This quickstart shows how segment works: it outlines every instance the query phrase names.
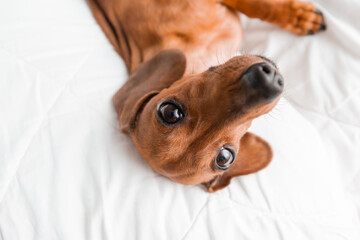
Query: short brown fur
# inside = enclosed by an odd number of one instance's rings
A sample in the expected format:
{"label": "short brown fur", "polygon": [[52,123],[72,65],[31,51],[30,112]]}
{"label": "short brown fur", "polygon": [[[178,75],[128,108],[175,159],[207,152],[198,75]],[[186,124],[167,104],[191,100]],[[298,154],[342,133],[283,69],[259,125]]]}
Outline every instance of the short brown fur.
{"label": "short brown fur", "polygon": [[[227,186],[232,177],[251,173],[261,170],[269,164],[273,154],[270,145],[263,139],[247,131],[253,119],[270,111],[278,103],[279,97],[271,102],[254,103],[249,100],[255,96],[251,89],[246,89],[238,80],[249,67],[257,63],[268,62],[263,57],[247,55],[230,58],[239,49],[243,35],[237,12],[241,12],[251,18],[258,18],[300,35],[304,35],[324,30],[323,16],[311,3],[292,0],[132,0],[87,0],[96,19],[115,49],[122,57],[130,74],[129,80],[125,84],[115,95],[113,101],[118,114],[121,131],[130,135],[141,155],[155,171],[177,182],[184,184],[194,184],[203,183],[211,193]],[[182,104],[186,112],[186,118],[176,128],[162,125],[156,114],[156,109],[165,99],[174,99]],[[218,149],[225,145],[232,145],[238,155],[228,171],[221,171],[213,167],[213,160]],[[218,64],[218,58],[231,60],[216,67],[207,69]]]}

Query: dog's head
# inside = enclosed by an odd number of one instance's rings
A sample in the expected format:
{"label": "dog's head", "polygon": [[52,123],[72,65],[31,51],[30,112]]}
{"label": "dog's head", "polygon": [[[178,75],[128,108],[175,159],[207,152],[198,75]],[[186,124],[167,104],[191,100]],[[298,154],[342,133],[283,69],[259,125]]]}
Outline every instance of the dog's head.
{"label": "dog's head", "polygon": [[232,177],[256,172],[268,165],[272,157],[272,150],[268,143],[259,137],[247,131],[253,119],[270,111],[278,101],[283,88],[283,81],[274,64],[265,58],[258,56],[248,55],[235,57],[223,64],[199,74],[183,76],[186,66],[185,57],[181,51],[175,50],[167,50],[160,53],[152,59],[142,64],[130,77],[126,83],[115,95],[113,101],[118,113],[120,128],[123,132],[130,135],[141,155],[155,171],[177,182],[184,184],[197,184],[202,183],[207,187],[208,191],[213,192],[225,187],[229,184]]}

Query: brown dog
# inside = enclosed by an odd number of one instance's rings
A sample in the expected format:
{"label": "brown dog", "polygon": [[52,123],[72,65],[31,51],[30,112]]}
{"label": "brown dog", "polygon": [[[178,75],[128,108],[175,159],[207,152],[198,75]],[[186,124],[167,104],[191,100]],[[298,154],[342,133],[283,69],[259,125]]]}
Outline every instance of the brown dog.
{"label": "brown dog", "polygon": [[[269,164],[273,155],[269,143],[247,131],[253,119],[270,111],[278,101],[283,88],[283,80],[274,63],[262,56],[247,55],[230,58],[232,53],[239,49],[242,36],[241,25],[236,11],[240,11],[250,17],[258,18],[275,24],[294,33],[302,35],[314,33],[325,29],[322,14],[310,3],[290,0],[96,0],[88,0],[95,17],[112,44],[125,61],[130,77],[123,87],[117,92],[113,99],[118,115],[121,131],[130,135],[141,155],[155,171],[177,182],[184,184],[204,184],[210,193],[225,187],[229,184],[232,177],[259,171]],[[218,53],[230,60],[216,67]]]}

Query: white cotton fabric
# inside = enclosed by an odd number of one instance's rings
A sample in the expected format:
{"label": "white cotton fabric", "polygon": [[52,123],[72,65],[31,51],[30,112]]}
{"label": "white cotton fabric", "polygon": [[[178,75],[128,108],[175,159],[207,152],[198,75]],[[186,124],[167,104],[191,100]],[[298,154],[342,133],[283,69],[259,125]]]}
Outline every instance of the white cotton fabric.
{"label": "white cotton fabric", "polygon": [[0,240],[59,239],[63,240],[120,239],[148,239],[160,240],[179,239],[327,239],[360,239],[360,13],[360,2],[353,0],[340,1],[330,0],[315,1],[325,14],[328,27],[326,32],[307,37],[296,36],[263,22],[242,17],[244,28],[243,52],[267,55],[276,61],[287,82],[284,97],[272,112],[254,121],[251,130],[271,143],[275,156],[269,167],[258,173],[234,179],[229,187],[213,194],[206,193],[200,186],[183,186],[158,175],[141,159],[129,138],[119,132],[116,116],[110,99],[126,80],[127,76],[123,61],[116,53],[95,21],[84,0],[2,0],[0,4]]}

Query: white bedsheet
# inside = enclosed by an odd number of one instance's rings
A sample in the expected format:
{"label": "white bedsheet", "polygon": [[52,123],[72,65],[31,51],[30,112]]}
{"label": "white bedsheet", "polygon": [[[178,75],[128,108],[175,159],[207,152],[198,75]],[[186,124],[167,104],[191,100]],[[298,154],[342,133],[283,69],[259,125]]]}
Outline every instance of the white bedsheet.
{"label": "white bedsheet", "polygon": [[286,80],[286,91],[283,99],[273,112],[255,121],[251,130],[269,141],[274,148],[274,159],[270,166],[259,173],[234,179],[229,187],[213,194],[206,193],[200,186],[182,186],[154,173],[139,156],[129,138],[119,132],[115,113],[111,104],[111,97],[126,80],[125,66],[100,29],[84,0],[2,0],[0,4],[0,240],[59,239],[85,240],[98,239],[247,239],[360,239],[360,3],[355,0],[321,0],[316,1],[324,12],[328,26],[326,33],[305,37],[298,37],[263,22],[243,18],[245,35],[244,52],[265,54],[276,60]]}

